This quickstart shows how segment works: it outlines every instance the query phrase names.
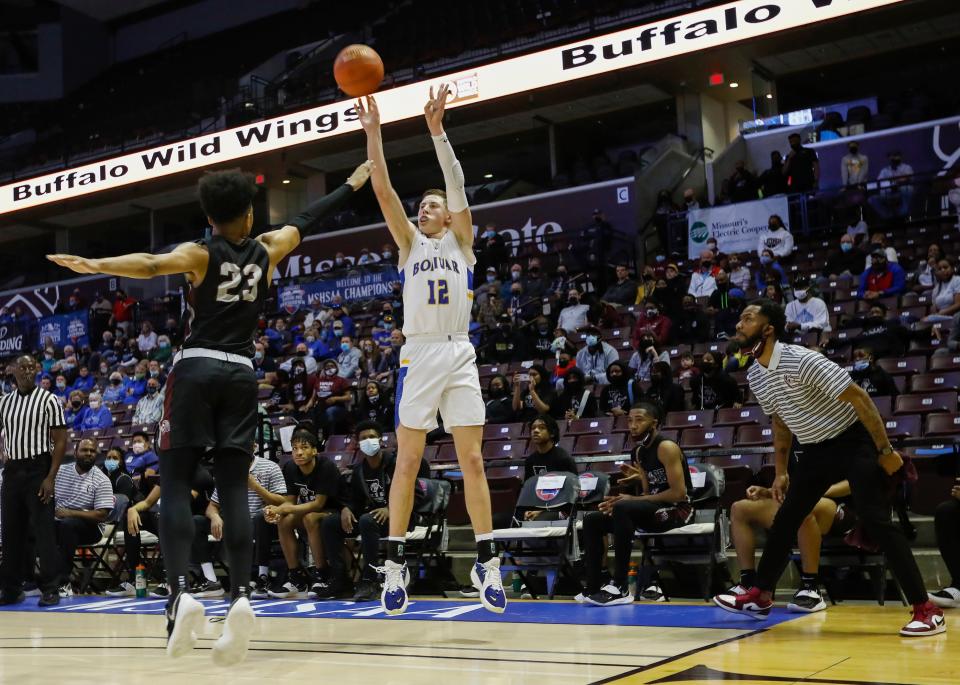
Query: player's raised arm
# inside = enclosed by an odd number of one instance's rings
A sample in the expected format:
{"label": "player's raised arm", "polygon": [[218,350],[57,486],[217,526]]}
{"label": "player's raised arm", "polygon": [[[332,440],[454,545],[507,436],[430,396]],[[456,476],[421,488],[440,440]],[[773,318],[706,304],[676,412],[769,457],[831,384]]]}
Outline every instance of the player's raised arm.
{"label": "player's raised arm", "polygon": [[385,221],[399,249],[399,262],[401,266],[405,263],[415,232],[415,228],[408,219],[402,202],[391,184],[383,150],[379,111],[375,99],[370,95],[364,99],[358,100],[356,105],[361,124],[367,136],[367,156],[373,163],[371,178],[372,186]]}
{"label": "player's raised arm", "polygon": [[278,263],[298,246],[303,238],[315,231],[321,219],[333,212],[343,205],[349,197],[366,183],[370,176],[373,163],[369,159],[358,166],[343,184],[335,190],[307,206],[304,211],[288,221],[287,225],[279,229],[262,234],[256,238],[266,249],[269,254],[271,274]]}
{"label": "player's raised arm", "polygon": [[465,190],[465,179],[461,165],[457,159],[442,124],[445,111],[446,100],[450,90],[448,84],[441,84],[437,92],[431,86],[430,97],[424,107],[424,114],[434,145],[444,178],[447,201],[447,208],[452,218],[450,227],[463,250],[469,252],[472,248],[474,238],[472,219]]}
{"label": "player's raised arm", "polygon": [[109,258],[91,259],[72,255],[60,254],[46,255],[50,261],[76,272],[86,274],[105,274],[130,278],[145,279],[165,275],[185,274],[190,282],[199,284],[204,278],[208,261],[208,254],[206,249],[194,243],[183,243],[167,254],[134,253]]}

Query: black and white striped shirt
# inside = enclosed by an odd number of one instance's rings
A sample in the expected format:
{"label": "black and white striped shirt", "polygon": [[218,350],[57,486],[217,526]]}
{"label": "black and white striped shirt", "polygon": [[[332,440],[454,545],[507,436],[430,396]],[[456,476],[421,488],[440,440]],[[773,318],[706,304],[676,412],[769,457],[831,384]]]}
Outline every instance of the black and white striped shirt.
{"label": "black and white striped shirt", "polygon": [[767,368],[756,362],[751,366],[747,376],[750,389],[766,414],[779,416],[801,444],[817,443],[837,436],[859,419],[852,404],[836,399],[853,382],[848,372],[819,353],[796,345],[776,343]]}
{"label": "black and white striped shirt", "polygon": [[0,430],[3,434],[8,460],[19,460],[35,458],[43,454],[52,452],[53,446],[51,429],[66,427],[63,410],[59,400],[56,396],[36,385],[31,392],[25,395],[15,391],[0,398]]}

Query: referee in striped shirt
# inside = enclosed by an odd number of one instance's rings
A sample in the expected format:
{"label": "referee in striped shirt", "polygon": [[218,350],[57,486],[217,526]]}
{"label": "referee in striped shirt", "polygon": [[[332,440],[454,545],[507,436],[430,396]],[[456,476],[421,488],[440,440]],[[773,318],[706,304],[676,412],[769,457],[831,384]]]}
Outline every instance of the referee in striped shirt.
{"label": "referee in striped shirt", "polygon": [[0,566],[0,606],[23,602],[23,569],[32,567],[32,560],[26,559],[28,524],[32,530],[40,562],[40,606],[51,606],[59,603],[58,580],[59,561],[56,541],[54,517],[54,494],[55,478],[65,450],[67,431],[62,407],[57,397],[34,383],[40,365],[30,356],[21,356],[12,367],[17,390],[0,398],[0,432],[4,432],[7,452],[0,492],[0,519],[2,523],[2,562]]}
{"label": "referee in striped shirt", "polygon": [[[819,353],[802,347],[779,342],[785,331],[785,313],[780,305],[770,300],[757,300],[742,311],[735,340],[756,358],[747,375],[750,389],[764,411],[772,417],[776,475],[772,488],[775,499],[782,503],[767,537],[767,543],[757,569],[757,585],[740,595],[723,594],[713,598],[717,605],[727,610],[763,619],[769,616],[774,588],[787,563],[798,528],[833,482],[849,480],[853,505],[870,538],[880,547],[913,608],[913,619],[899,631],[903,636],[922,636],[945,632],[943,613],[927,597],[924,582],[903,530],[891,521],[891,476],[902,468],[902,457],[892,449],[882,419],[868,394],[850,379],[849,373]],[[787,463],[795,439],[797,464],[791,478],[787,473]]]}

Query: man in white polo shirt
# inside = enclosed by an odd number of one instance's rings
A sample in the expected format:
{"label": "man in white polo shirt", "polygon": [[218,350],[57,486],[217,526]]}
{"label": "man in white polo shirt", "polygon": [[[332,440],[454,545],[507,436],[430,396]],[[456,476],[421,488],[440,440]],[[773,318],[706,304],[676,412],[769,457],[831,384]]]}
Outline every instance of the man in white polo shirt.
{"label": "man in white polo shirt", "polygon": [[[771,489],[775,499],[783,503],[774,520],[757,571],[756,585],[742,594],[720,594],[713,601],[723,609],[764,620],[770,613],[774,588],[787,563],[797,529],[832,483],[845,479],[849,480],[855,510],[870,538],[880,547],[909,601],[913,604],[913,618],[899,632],[905,636],[926,636],[946,631],[942,610],[929,601],[922,578],[903,530],[892,522],[888,493],[891,477],[900,470],[904,461],[890,446],[881,417],[868,394],[843,369],[815,351],[778,342],[785,330],[784,308],[770,300],[758,300],[745,308],[737,325],[735,340],[757,360],[748,373],[749,388],[765,412],[772,417],[776,476]],[[797,442],[797,466],[792,476],[787,476],[787,464],[794,438]]]}

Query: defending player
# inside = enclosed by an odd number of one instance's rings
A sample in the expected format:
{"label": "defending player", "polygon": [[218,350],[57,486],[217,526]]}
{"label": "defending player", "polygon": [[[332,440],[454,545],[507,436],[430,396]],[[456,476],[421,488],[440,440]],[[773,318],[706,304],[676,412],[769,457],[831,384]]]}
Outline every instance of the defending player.
{"label": "defending player", "polygon": [[244,660],[255,618],[248,599],[252,558],[252,532],[247,506],[248,469],[257,425],[257,383],[251,359],[254,353],[253,334],[276,266],[326,214],[338,207],[369,178],[371,165],[369,161],[358,167],[343,186],[312,204],[282,228],[249,239],[253,223],[253,202],[258,190],[251,176],[235,171],[209,173],[199,180],[198,199],[214,230],[210,238],[182,244],[168,254],[137,253],[99,260],[67,255],[48,255],[49,260],[80,273],[100,273],[140,279],[184,273],[190,287],[188,296],[189,322],[182,349],[174,356],[174,366],[167,379],[165,400],[159,435],[163,506],[161,510],[160,540],[171,591],[167,607],[168,656],[181,656],[193,648],[204,617],[204,607],[188,594],[187,575],[193,528],[190,485],[201,457],[211,450],[224,523],[223,541],[230,570],[232,599],[222,634],[213,647],[213,660],[223,666]]}
{"label": "defending player", "polygon": [[424,113],[444,177],[447,192],[427,189],[420,202],[417,227],[408,220],[403,204],[390,183],[383,151],[379,112],[373,96],[357,103],[361,124],[366,132],[368,157],[373,161],[372,185],[389,230],[398,245],[405,317],[403,331],[407,342],[401,350],[396,399],[397,463],[389,500],[389,537],[382,602],[386,614],[399,614],[406,610],[408,573],[404,561],[404,541],[414,498],[414,482],[424,449],[426,432],[437,428],[436,413],[440,411],[445,429],[452,434],[464,480],[466,503],[476,537],[478,558],[470,574],[485,609],[501,614],[507,605],[492,533],[490,499],[481,456],[482,430],[485,418],[474,349],[467,336],[472,302],[473,227],[464,187],[464,175],[442,126],[448,88],[445,84],[426,102]]}

